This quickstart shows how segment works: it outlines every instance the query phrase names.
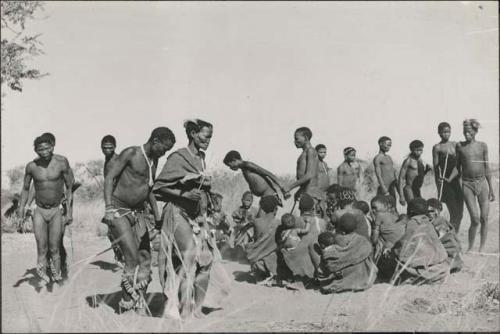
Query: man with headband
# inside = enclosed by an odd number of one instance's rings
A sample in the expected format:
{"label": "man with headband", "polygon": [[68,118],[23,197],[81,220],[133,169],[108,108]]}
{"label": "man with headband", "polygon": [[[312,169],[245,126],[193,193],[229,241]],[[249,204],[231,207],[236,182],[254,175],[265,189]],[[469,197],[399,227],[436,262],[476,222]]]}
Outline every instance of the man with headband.
{"label": "man with headband", "polygon": [[[488,154],[488,148],[486,143],[474,140],[479,127],[479,122],[474,119],[466,119],[463,123],[463,133],[466,140],[458,143],[456,147],[457,157],[457,165],[450,176],[443,178],[444,182],[450,183],[458,174],[461,174],[462,180],[462,188],[465,202],[471,218],[471,224],[468,235],[469,243],[467,252],[471,251],[473,247],[478,226],[481,225],[480,234],[480,243],[479,252],[483,252],[486,241],[488,217],[489,213],[489,202],[495,200],[491,178]],[[477,205],[476,199],[479,204],[479,209]]]}
{"label": "man with headband", "polygon": [[359,164],[356,160],[356,150],[352,147],[346,147],[343,152],[345,160],[338,166],[337,172],[338,184],[343,187],[351,189],[355,191],[359,190],[359,184],[361,180],[361,169]]}

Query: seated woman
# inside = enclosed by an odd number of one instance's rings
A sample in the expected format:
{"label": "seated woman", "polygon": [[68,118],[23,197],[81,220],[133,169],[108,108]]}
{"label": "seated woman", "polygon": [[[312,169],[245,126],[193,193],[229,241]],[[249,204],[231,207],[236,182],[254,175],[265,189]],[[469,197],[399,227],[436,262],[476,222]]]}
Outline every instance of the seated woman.
{"label": "seated woman", "polygon": [[326,294],[347,291],[360,291],[368,289],[373,285],[377,273],[377,269],[372,259],[372,246],[366,237],[362,236],[355,232],[357,223],[355,215],[350,213],[346,213],[341,216],[337,226],[337,233],[327,232],[321,233],[318,238],[318,242],[321,250],[321,259],[318,277],[321,292]]}
{"label": "seated woman", "polygon": [[414,198],[408,204],[408,215],[409,219],[406,225],[406,230],[404,236],[395,244],[394,251],[398,264],[401,269],[395,271],[391,280],[392,283],[417,284],[426,284],[441,283],[450,271],[450,265],[447,259],[447,254],[445,249],[441,243],[435,230],[428,216],[429,211],[427,201],[421,198]]}

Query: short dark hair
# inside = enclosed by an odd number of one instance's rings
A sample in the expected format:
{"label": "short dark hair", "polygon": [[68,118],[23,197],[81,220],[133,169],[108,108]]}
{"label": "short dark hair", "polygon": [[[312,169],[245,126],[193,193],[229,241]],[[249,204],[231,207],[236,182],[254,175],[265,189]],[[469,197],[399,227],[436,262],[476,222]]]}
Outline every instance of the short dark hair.
{"label": "short dark hair", "polygon": [[314,203],[315,205],[314,199],[309,195],[305,193],[300,196],[299,205],[299,211],[302,212],[306,212],[312,210],[314,207]]}
{"label": "short dark hair", "polygon": [[227,165],[230,162],[236,160],[241,160],[242,158],[239,152],[234,150],[230,150],[225,156],[223,160],[223,163]]}
{"label": "short dark hair", "polygon": [[370,208],[367,202],[365,201],[356,201],[353,205],[353,207],[362,211],[365,215],[369,213],[370,209]]}
{"label": "short dark hair", "polygon": [[392,141],[390,137],[386,136],[383,136],[379,138],[378,143],[379,145],[384,142],[390,140]]}
{"label": "short dark hair", "polygon": [[110,143],[114,145],[116,148],[116,140],[114,136],[107,134],[109,135],[104,136],[101,141],[101,146],[105,143]]}
{"label": "short dark hair", "polygon": [[189,140],[191,140],[190,135],[191,132],[194,131],[197,133],[200,132],[203,127],[213,128],[213,126],[211,123],[204,121],[200,119],[191,119],[185,121],[184,124],[185,131],[187,136]]}
{"label": "short dark hair", "polygon": [[371,199],[371,206],[373,210],[373,208],[375,203],[379,203],[384,205],[387,207],[389,207],[389,203],[390,205],[388,198],[384,195],[378,195]]}
{"label": "short dark hair", "polygon": [[307,127],[298,127],[300,128],[296,129],[295,133],[300,133],[305,136],[308,140],[311,140],[312,136],[312,131]]}
{"label": "short dark hair", "polygon": [[347,205],[352,203],[356,201],[356,196],[355,191],[351,189],[343,186],[340,192],[338,192],[338,203],[341,208],[343,208]]}
{"label": "short dark hair", "polygon": [[326,146],[323,144],[318,144],[317,146],[316,144],[315,150],[318,151],[321,149],[326,149]]}
{"label": "short dark hair", "polygon": [[158,127],[153,130],[150,137],[148,141],[151,142],[155,138],[156,138],[162,141],[170,140],[174,145],[176,141],[175,136],[171,130],[169,128],[165,127]]}
{"label": "short dark hair", "polygon": [[451,127],[449,123],[445,122],[441,122],[440,124],[439,122],[438,129],[438,133],[440,133],[443,129],[448,127],[449,128],[451,129]]}
{"label": "short dark hair", "polygon": [[435,198],[431,198],[427,200],[427,203],[429,207],[437,209],[440,211],[444,210],[443,209],[442,203],[437,199]]}
{"label": "short dark hair", "polygon": [[50,132],[46,132],[42,134],[41,137],[45,137],[49,139],[52,143],[53,146],[55,146],[56,140],[55,136],[51,133]]}
{"label": "short dark hair", "polygon": [[50,145],[53,145],[53,143],[49,136],[40,136],[38,137],[36,137],[34,141],[34,147],[35,149],[40,145],[44,143],[46,143]]}
{"label": "short dark hair", "polygon": [[260,208],[266,213],[270,213],[274,211],[277,208],[278,204],[278,200],[276,196],[263,196],[260,201]]}
{"label": "short dark hair", "polygon": [[284,226],[289,227],[293,227],[295,224],[295,218],[292,214],[288,213],[285,213],[281,218],[281,222]]}
{"label": "short dark hair", "polygon": [[337,194],[342,190],[342,186],[341,186],[338,184],[331,184],[327,189],[327,194],[329,194],[333,193]]}
{"label": "short dark hair", "polygon": [[243,199],[248,196],[252,196],[251,197],[253,201],[253,195],[251,191],[248,190],[246,191],[242,194],[242,199]]}
{"label": "short dark hair", "polygon": [[409,145],[410,150],[413,151],[415,149],[419,148],[423,148],[424,146],[423,142],[419,140],[413,140]]}
{"label": "short dark hair", "polygon": [[320,245],[329,246],[334,244],[335,240],[335,236],[332,232],[326,231],[325,232],[321,232],[318,236],[318,242]]}

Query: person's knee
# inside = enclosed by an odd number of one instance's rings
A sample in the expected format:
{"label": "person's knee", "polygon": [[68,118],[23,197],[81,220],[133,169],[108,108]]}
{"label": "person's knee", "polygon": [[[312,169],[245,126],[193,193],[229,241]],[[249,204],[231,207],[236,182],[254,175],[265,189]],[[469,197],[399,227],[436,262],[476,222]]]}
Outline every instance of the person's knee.
{"label": "person's knee", "polygon": [[59,245],[50,245],[49,251],[52,258],[59,258],[60,254],[60,250]]}
{"label": "person's knee", "polygon": [[474,213],[475,214],[471,214],[471,226],[477,227],[480,223],[480,216],[478,214]]}

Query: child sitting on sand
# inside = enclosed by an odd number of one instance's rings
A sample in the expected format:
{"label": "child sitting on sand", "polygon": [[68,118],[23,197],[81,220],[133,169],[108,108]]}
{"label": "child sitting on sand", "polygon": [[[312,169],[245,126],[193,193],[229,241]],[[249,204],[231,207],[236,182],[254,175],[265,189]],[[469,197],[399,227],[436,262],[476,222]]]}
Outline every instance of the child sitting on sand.
{"label": "child sitting on sand", "polygon": [[222,210],[222,204],[223,196],[218,193],[214,193],[211,197],[212,203],[212,207],[209,213],[209,216],[207,220],[210,230],[212,234],[216,239],[217,243],[225,242],[231,234],[232,230],[226,215]]}
{"label": "child sitting on sand", "polygon": [[289,213],[285,213],[281,219],[281,230],[280,241],[284,250],[291,250],[295,248],[300,243],[301,237],[309,232],[311,226],[307,220],[304,220],[305,226],[304,228],[297,228],[296,226],[295,217]]}

